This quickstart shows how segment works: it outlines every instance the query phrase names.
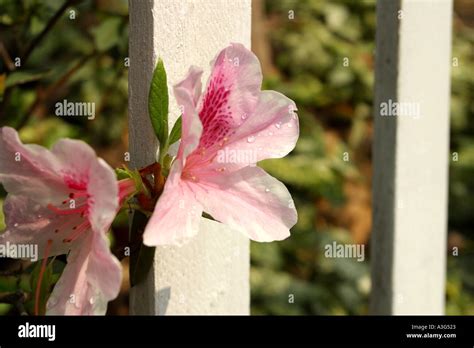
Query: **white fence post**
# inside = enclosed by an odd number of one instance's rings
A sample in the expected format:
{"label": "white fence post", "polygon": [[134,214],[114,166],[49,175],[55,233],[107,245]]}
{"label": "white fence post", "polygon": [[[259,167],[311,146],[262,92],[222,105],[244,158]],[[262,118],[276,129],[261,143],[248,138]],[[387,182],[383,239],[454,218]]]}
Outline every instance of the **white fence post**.
{"label": "white fence post", "polygon": [[[382,0],[377,2],[376,71],[374,112],[375,124],[373,192],[372,273],[372,287],[371,310],[372,314],[443,314],[445,298],[447,199],[449,135],[449,108],[450,88],[452,4],[450,0]],[[384,116],[383,104],[391,100],[406,108],[404,113],[399,108],[399,116]]]}
{"label": "white fence post", "polygon": [[[251,25],[251,0],[202,0],[198,1],[184,0],[129,0],[130,32],[129,52],[130,58],[129,81],[129,141],[132,166],[144,166],[153,163],[157,146],[147,112],[147,98],[150,79],[158,57],[163,59],[168,76],[170,99],[171,123],[177,118],[179,111],[170,87],[184,77],[191,64],[205,68],[203,87],[209,74],[209,63],[219,51],[233,42],[240,42],[250,49]],[[156,250],[154,264],[145,282],[131,289],[130,314],[249,314],[249,242],[247,238],[226,229],[213,222],[205,220],[197,237],[183,247],[160,247]]]}

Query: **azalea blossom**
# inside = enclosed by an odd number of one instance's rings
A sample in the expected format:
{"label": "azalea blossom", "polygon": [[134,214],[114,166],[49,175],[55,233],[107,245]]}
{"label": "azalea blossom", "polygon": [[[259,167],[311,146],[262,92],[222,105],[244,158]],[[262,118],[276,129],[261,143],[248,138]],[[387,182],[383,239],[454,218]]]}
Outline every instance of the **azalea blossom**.
{"label": "azalea blossom", "polygon": [[[128,179],[117,182],[114,171],[101,159],[97,158],[94,150],[82,141],[67,139],[59,140],[50,151],[40,146],[31,144],[27,145],[22,144],[15,129],[4,127],[0,129],[0,182],[8,193],[4,205],[6,231],[0,235],[0,243],[38,245],[39,256],[44,266],[48,257],[63,254],[68,254],[66,266],[47,303],[47,314],[85,315],[105,314],[107,303],[118,295],[121,283],[121,264],[110,251],[106,234],[123,200],[134,191],[133,181]],[[37,307],[39,293],[37,289],[36,294]]]}
{"label": "azalea blossom", "polygon": [[292,198],[284,185],[257,166],[256,162],[264,159],[285,157],[294,147],[300,133],[295,103],[280,93],[273,91],[261,91],[262,75],[258,58],[241,44],[233,44],[220,52],[211,64],[212,70],[205,92],[201,95],[201,69],[191,66],[186,79],[174,86],[174,94],[182,113],[182,133],[181,142],[161,196],[158,201],[144,234],[144,244],[151,245],[181,244],[198,232],[199,222],[203,212],[210,214],[214,219],[244,234],[253,240],[263,242],[286,239],[290,234],[289,230],[297,222],[297,215]]}

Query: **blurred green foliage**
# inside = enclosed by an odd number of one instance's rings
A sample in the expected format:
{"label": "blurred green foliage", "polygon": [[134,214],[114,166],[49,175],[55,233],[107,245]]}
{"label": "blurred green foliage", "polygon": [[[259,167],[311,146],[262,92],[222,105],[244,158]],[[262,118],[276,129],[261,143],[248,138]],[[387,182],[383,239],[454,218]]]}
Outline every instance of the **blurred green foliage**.
{"label": "blurred green foliage", "polygon": [[[339,243],[355,243],[348,231],[335,224],[317,225],[318,208],[317,201],[324,200],[337,207],[345,203],[344,180],[365,180],[352,161],[343,161],[345,151],[352,157],[364,139],[371,108],[373,89],[372,53],[374,48],[375,22],[375,2],[307,1],[266,1],[266,12],[271,50],[277,73],[265,76],[265,88],[279,90],[297,103],[300,125],[300,138],[292,154],[283,159],[264,161],[262,167],[287,184],[293,196],[299,215],[298,223],[292,230],[292,237],[282,242],[264,244],[252,243],[252,266],[251,270],[252,312],[256,314],[367,314],[370,283],[368,263],[346,258],[324,258],[324,246],[335,241]],[[338,135],[329,150],[323,133],[328,130],[334,130]]]}
{"label": "blurred green foliage", "polygon": [[[127,1],[120,0],[96,1],[70,1],[56,0],[49,1],[1,0],[0,5],[0,30],[3,49],[11,62],[7,64],[4,59],[0,61],[0,71],[5,79],[4,87],[0,86],[0,94],[3,100],[1,106],[1,125],[7,125],[20,129],[22,138],[27,142],[33,142],[48,146],[61,137],[82,138],[96,147],[109,146],[120,141],[126,122],[128,89],[127,72],[124,61],[128,54],[128,10]],[[69,101],[92,102],[96,104],[96,119],[92,123],[84,117],[59,117],[55,115],[55,103],[64,99]],[[28,55],[28,49],[45,28],[64,3],[72,4],[60,13],[58,19]],[[14,65],[18,57],[19,67]]]}
{"label": "blurred green foliage", "polygon": [[[449,207],[448,227],[450,232],[448,258],[447,309],[448,314],[459,314],[474,315],[474,173],[474,76],[473,72],[474,64],[474,23],[471,17],[470,26],[464,24],[470,20],[468,16],[462,19],[460,15],[455,15],[453,33],[453,44],[451,77],[451,118],[450,141],[451,154],[450,158]],[[455,8],[459,14],[464,13],[460,1]],[[459,249],[458,256],[453,256],[456,252],[455,248]],[[471,9],[474,4],[470,3]]]}
{"label": "blurred green foliage", "polygon": [[[330,259],[324,257],[324,246],[334,241],[354,243],[348,230],[335,223],[318,226],[318,216],[326,213],[317,210],[321,198],[336,207],[348,201],[342,185],[349,180],[370,180],[362,168],[372,159],[363,142],[371,140],[371,113],[373,93],[373,56],[375,33],[375,1],[324,1],[266,0],[265,8],[271,52],[277,73],[265,76],[265,87],[280,91],[296,101],[300,122],[301,136],[296,148],[291,155],[283,159],[264,162],[262,166],[289,186],[299,213],[299,220],[290,238],[282,242],[269,244],[252,243],[252,312],[256,314],[367,314],[370,286],[369,265],[350,259]],[[474,60],[474,29],[457,22],[453,32],[453,57],[457,57],[458,65],[452,67],[451,149],[459,153],[459,162],[452,161],[450,169],[449,224],[450,237],[458,235],[448,251],[447,314],[474,314],[474,250],[473,245],[474,207],[474,75],[472,71]],[[337,140],[330,152],[323,136],[329,132],[337,132]],[[347,162],[342,161],[345,150],[356,160]],[[451,255],[454,245],[460,248],[459,256]]]}

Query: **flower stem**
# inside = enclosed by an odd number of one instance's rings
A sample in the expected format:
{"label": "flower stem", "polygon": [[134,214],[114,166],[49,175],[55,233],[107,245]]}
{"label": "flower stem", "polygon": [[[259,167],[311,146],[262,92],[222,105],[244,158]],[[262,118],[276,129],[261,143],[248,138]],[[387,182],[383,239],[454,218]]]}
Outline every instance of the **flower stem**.
{"label": "flower stem", "polygon": [[39,314],[39,305],[41,290],[41,286],[48,259],[48,256],[51,250],[52,242],[52,240],[48,240],[47,243],[43,260],[42,261],[41,267],[38,279],[35,296],[35,315],[38,316]]}

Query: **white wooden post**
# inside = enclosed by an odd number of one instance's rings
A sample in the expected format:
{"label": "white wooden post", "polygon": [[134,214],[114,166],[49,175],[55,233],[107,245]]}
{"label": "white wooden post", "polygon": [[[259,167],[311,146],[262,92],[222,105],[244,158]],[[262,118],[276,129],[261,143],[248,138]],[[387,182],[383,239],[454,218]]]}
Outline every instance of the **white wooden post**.
{"label": "white wooden post", "polygon": [[[209,63],[219,51],[233,42],[240,42],[250,49],[251,25],[251,0],[196,0],[129,0],[130,23],[129,51],[130,57],[129,82],[129,140],[132,166],[138,167],[148,165],[154,161],[157,146],[147,112],[147,99],[150,80],[158,57],[163,59],[168,76],[170,98],[171,126],[178,116],[179,111],[170,87],[184,77],[190,65],[195,65],[205,69],[203,87],[209,74]],[[248,239],[213,222],[205,220],[197,237],[183,247],[160,247],[156,250],[154,264],[145,282],[131,289],[130,309],[132,314],[249,314],[249,243]]]}
{"label": "white wooden post", "polygon": [[[376,71],[374,115],[375,121],[373,199],[372,266],[372,287],[371,310],[372,314],[444,314],[446,258],[447,194],[448,170],[450,74],[451,60],[451,29],[452,5],[451,0],[382,0],[377,2]],[[382,116],[381,104],[389,101],[401,103],[416,103],[402,105],[414,108],[409,116]],[[418,104],[419,118],[416,110]]]}

